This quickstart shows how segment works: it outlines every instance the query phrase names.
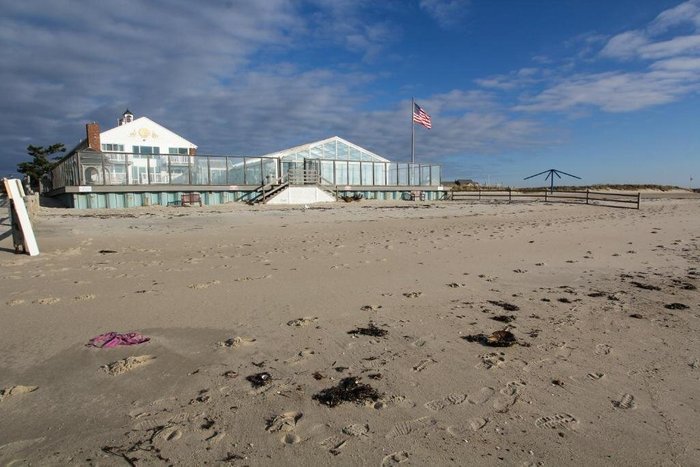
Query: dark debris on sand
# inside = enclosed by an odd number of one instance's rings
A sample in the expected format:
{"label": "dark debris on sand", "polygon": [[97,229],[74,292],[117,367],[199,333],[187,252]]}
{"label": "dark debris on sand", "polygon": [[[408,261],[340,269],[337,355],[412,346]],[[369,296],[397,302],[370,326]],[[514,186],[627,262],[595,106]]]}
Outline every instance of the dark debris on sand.
{"label": "dark debris on sand", "polygon": [[518,342],[517,340],[511,332],[506,330],[499,330],[488,336],[484,334],[479,334],[464,336],[463,339],[469,342],[476,342],[485,346],[496,347],[508,347]]}
{"label": "dark debris on sand", "polygon": [[675,310],[684,310],[689,308],[689,306],[681,303],[670,303],[672,304],[667,304],[664,306],[666,309]]}
{"label": "dark debris on sand", "polygon": [[636,287],[642,289],[646,290],[661,291],[660,287],[654,286],[655,285],[646,284],[635,281],[631,281],[630,283]]}
{"label": "dark debris on sand", "polygon": [[507,311],[519,311],[520,308],[516,305],[503,301],[489,300],[488,302],[493,305],[498,306],[502,308]]}
{"label": "dark debris on sand", "polygon": [[491,319],[497,321],[505,323],[509,323],[515,320],[517,318],[513,315],[497,315],[499,316],[495,316],[491,317]]}
{"label": "dark debris on sand", "polygon": [[254,388],[258,388],[267,385],[272,379],[270,374],[266,372],[262,372],[260,373],[254,374],[246,377],[246,380],[249,381]]}
{"label": "dark debris on sand", "polygon": [[359,404],[369,400],[376,401],[382,396],[373,388],[367,384],[360,383],[360,378],[352,377],[348,377],[342,379],[336,386],[324,389],[313,396],[313,399],[331,408],[335,407],[344,402],[353,402]]}
{"label": "dark debris on sand", "polygon": [[383,337],[388,334],[388,331],[383,329],[378,328],[375,324],[370,322],[367,328],[358,328],[354,330],[348,331],[348,334],[355,335],[365,335],[375,337]]}

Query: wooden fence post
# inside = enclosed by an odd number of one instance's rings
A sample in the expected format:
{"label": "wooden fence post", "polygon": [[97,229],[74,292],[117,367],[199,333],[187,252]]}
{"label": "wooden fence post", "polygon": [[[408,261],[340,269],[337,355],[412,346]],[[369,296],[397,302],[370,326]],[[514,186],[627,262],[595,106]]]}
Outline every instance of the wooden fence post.
{"label": "wooden fence post", "polygon": [[588,206],[589,202],[589,190],[587,187],[586,194],[586,203]]}
{"label": "wooden fence post", "polygon": [[545,202],[547,202],[547,192],[546,188],[544,194]]}
{"label": "wooden fence post", "polygon": [[509,203],[512,202],[512,196],[511,187],[508,188],[509,198]]}
{"label": "wooden fence post", "polygon": [[637,207],[638,211],[640,209],[641,193],[642,192],[638,192],[637,197]]}
{"label": "wooden fence post", "polygon": [[479,189],[478,192],[478,200],[481,200],[481,189]]}

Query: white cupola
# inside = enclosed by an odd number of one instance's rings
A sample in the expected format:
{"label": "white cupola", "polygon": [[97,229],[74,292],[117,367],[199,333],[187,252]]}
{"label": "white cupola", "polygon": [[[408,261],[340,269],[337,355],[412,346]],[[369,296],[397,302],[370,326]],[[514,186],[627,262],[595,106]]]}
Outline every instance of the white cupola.
{"label": "white cupola", "polygon": [[118,121],[118,126],[124,125],[124,124],[132,122],[134,119],[134,115],[127,109],[123,114],[121,118]]}

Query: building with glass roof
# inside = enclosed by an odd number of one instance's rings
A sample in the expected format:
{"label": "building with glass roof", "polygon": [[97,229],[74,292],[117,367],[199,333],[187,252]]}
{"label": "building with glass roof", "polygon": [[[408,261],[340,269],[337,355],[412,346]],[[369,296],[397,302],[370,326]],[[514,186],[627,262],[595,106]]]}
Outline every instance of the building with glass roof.
{"label": "building with glass roof", "polygon": [[[323,140],[259,156],[196,155],[196,146],[145,117],[137,119],[125,114],[116,128],[100,134],[94,123],[87,125],[87,138],[60,160],[44,183],[44,194],[61,200],[68,207],[85,208],[180,204],[184,195],[196,193],[204,204],[219,204],[238,201],[254,203],[304,203],[330,201],[349,197],[371,199],[440,199],[445,191],[441,184],[440,165],[393,162],[346,140],[336,136]],[[106,134],[115,140],[105,144],[99,137]],[[165,146],[157,146],[158,138],[169,141]]]}

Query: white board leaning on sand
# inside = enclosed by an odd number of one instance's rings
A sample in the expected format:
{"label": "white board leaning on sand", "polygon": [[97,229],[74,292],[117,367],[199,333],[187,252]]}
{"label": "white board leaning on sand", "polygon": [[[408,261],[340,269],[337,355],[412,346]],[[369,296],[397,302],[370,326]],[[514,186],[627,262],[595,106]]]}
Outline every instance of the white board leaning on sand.
{"label": "white board leaning on sand", "polygon": [[22,232],[25,251],[31,256],[35,256],[39,254],[39,250],[23,197],[24,191],[19,179],[4,179],[5,188],[12,206],[14,206],[14,213],[17,217],[18,224]]}

